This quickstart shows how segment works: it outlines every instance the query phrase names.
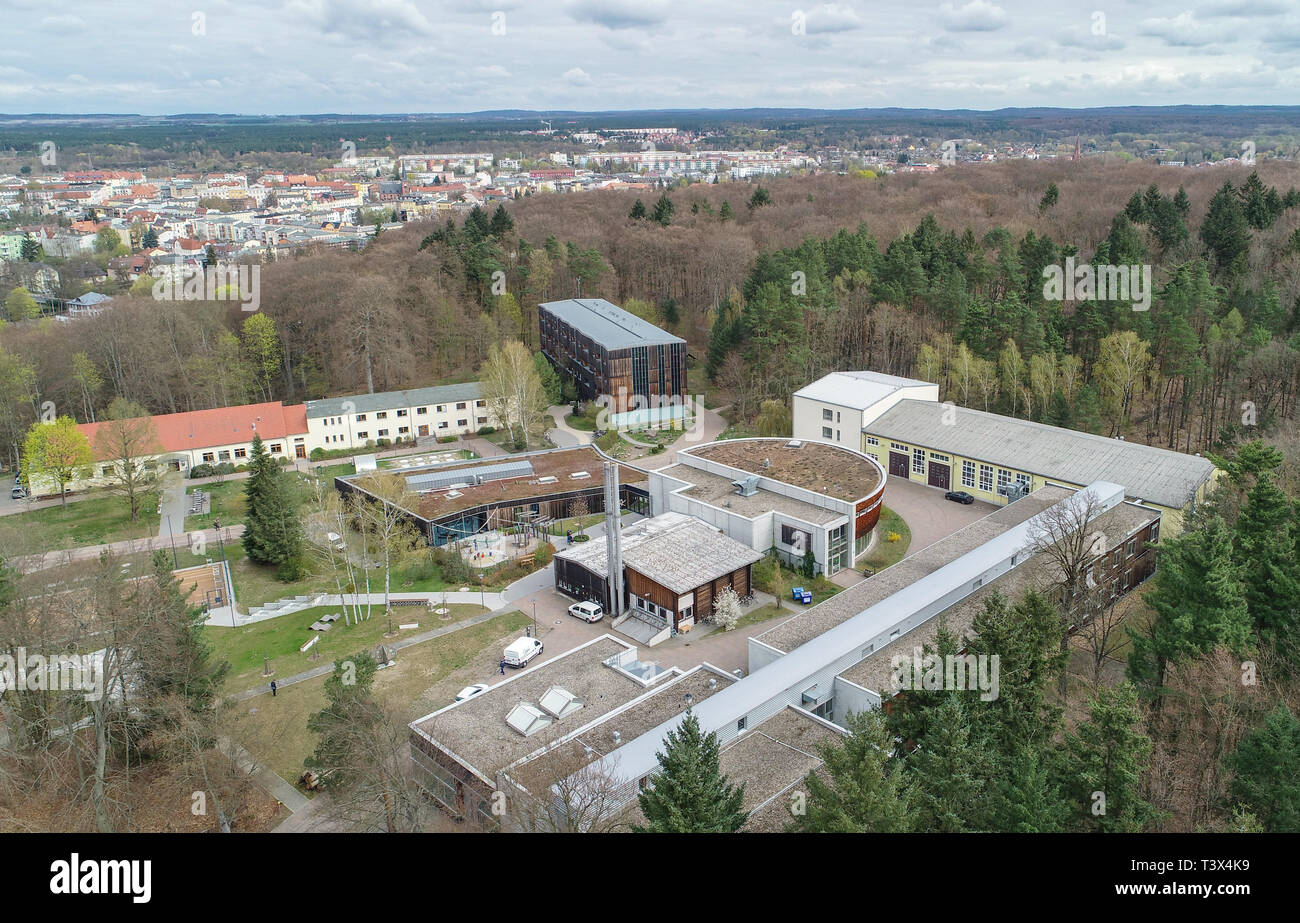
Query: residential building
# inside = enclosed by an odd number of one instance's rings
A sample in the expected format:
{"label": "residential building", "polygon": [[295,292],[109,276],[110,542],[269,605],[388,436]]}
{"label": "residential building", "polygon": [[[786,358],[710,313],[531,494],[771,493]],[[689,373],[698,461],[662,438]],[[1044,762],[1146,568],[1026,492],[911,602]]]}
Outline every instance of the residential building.
{"label": "residential building", "polygon": [[327,450],[361,448],[382,444],[381,440],[392,442],[432,437],[471,435],[483,427],[498,424],[488,410],[477,382],[368,394],[359,394],[305,402],[309,434],[308,453],[318,447]]}

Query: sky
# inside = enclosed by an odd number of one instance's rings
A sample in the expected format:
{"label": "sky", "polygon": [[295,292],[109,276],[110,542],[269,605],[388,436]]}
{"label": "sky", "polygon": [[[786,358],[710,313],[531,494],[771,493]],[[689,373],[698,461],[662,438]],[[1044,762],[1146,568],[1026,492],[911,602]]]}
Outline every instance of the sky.
{"label": "sky", "polygon": [[1005,107],[1212,104],[1293,105],[1300,101],[1300,0],[951,0],[877,0],[820,4],[795,0],[307,0],[0,0],[0,113],[141,113],[221,112],[242,114],[460,112],[502,109],[567,110],[776,107],[844,108],[887,107],[996,109]]}

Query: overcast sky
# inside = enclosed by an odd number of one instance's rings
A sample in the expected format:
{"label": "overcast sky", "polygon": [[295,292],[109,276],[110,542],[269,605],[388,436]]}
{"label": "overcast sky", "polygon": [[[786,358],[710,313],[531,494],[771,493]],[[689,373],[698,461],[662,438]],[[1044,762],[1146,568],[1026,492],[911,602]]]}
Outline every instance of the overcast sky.
{"label": "overcast sky", "polygon": [[1038,105],[1295,104],[1300,101],[1300,0],[1083,0],[865,0],[825,4],[761,0],[337,0],[0,0],[0,111],[173,113],[452,112],[515,108],[576,110],[763,106],[837,108],[884,106],[987,109]]}

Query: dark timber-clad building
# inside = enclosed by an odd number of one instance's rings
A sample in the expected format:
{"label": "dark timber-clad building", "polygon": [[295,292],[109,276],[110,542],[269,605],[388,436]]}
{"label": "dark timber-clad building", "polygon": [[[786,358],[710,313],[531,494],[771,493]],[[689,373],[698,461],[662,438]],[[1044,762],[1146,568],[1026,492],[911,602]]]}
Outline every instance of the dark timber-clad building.
{"label": "dark timber-clad building", "polygon": [[602,299],[571,299],[539,304],[540,349],[557,369],[572,376],[583,401],[609,395],[609,413],[622,413],[640,408],[680,404],[685,395],[687,342]]}

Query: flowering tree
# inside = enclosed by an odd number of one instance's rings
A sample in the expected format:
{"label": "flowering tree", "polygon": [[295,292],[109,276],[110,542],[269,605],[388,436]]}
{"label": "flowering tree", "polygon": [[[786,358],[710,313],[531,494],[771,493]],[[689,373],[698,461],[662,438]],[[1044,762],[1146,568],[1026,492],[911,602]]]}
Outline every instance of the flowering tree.
{"label": "flowering tree", "polygon": [[742,615],[742,607],[737,593],[730,587],[725,587],[715,598],[711,621],[725,631],[729,631],[735,627]]}

